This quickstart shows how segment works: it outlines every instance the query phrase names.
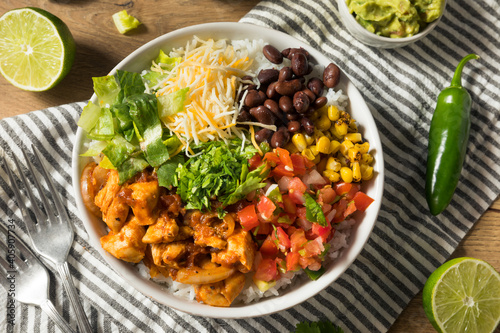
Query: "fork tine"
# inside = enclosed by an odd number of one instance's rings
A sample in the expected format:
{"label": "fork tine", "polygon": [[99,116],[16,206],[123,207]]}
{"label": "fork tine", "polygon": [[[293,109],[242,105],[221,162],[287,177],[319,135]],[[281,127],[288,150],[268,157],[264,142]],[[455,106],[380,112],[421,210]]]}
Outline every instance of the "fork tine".
{"label": "fork tine", "polygon": [[38,150],[32,145],[32,150],[34,153],[35,158],[36,156],[37,161],[41,168],[45,177],[45,179],[49,188],[54,202],[59,215],[63,219],[69,220],[69,217],[60,197],[59,192],[55,188],[54,184],[51,177],[49,177],[44,161],[41,156]]}
{"label": "fork tine", "polygon": [[33,206],[37,207],[34,210],[37,221],[40,226],[45,225],[50,221],[51,223],[55,223],[55,218],[51,212],[50,205],[44,192],[42,187],[39,182],[37,177],[36,177],[33,165],[31,161],[23,149],[22,152],[26,161],[29,171],[33,177],[34,185],[37,190],[42,201],[42,204],[45,210],[45,214],[41,211],[36,203],[36,199],[31,188],[27,179],[21,172],[22,177]]}
{"label": "fork tine", "polygon": [[[13,191],[16,198],[17,204],[21,211],[22,216],[26,226],[31,234],[32,232],[36,232],[36,224],[32,219],[21,195],[21,193],[16,181],[15,180],[13,172],[6,161],[4,161],[4,165],[8,175],[11,185]],[[13,159],[22,177],[25,178],[20,167],[19,161],[15,155],[13,155]],[[23,183],[26,183],[24,178],[22,179]],[[35,206],[37,209],[38,207],[36,204]]]}

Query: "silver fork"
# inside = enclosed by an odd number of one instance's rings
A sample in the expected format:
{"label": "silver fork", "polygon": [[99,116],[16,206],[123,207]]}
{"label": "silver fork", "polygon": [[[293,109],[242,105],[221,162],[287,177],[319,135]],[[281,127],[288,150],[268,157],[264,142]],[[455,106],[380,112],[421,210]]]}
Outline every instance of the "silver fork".
{"label": "silver fork", "polygon": [[52,302],[48,299],[49,281],[49,276],[45,267],[38,259],[16,235],[2,223],[0,223],[0,232],[5,236],[0,243],[1,254],[0,261],[0,270],[3,276],[0,280],[0,284],[7,292],[8,297],[13,297],[19,302],[38,306],[56,323],[63,332],[70,333],[75,332],[59,314],[56,310]]}
{"label": "silver fork", "polygon": [[69,270],[67,262],[67,257],[74,238],[74,231],[70,223],[69,217],[51,178],[48,174],[38,151],[32,146],[36,162],[39,167],[40,172],[46,183],[51,194],[54,206],[51,206],[35,173],[34,166],[28,157],[24,150],[22,150],[25,159],[30,173],[33,177],[34,184],[41,199],[43,211],[39,206],[31,186],[23,172],[18,158],[13,154],[13,158],[19,172],[21,182],[26,190],[30,199],[26,201],[28,203],[36,218],[36,222],[31,218],[18,186],[14,178],[13,173],[6,162],[5,165],[18,205],[21,210],[23,217],[35,251],[54,265],[62,280],[63,286],[75,311],[78,325],[81,332],[89,333],[92,332],[90,324],[80,301]]}

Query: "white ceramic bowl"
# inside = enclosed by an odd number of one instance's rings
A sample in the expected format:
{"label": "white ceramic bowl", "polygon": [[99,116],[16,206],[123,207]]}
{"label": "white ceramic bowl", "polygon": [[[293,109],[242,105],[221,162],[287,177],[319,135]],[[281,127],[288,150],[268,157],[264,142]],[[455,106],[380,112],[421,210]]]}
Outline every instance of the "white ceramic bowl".
{"label": "white ceramic bowl", "polygon": [[[438,24],[442,16],[442,15],[436,20],[431,23],[423,30],[411,37],[397,38],[390,38],[377,35],[367,30],[357,22],[353,15],[349,11],[348,7],[345,0],[337,0],[338,8],[341,19],[348,31],[358,40],[367,45],[380,48],[394,48],[403,47],[422,39],[430,33]],[[444,1],[443,8],[443,14],[446,6],[446,1]]]}
{"label": "white ceramic bowl", "polygon": [[[359,92],[344,73],[338,86],[350,97],[350,112],[354,118],[358,120],[362,134],[370,142],[375,161],[374,168],[376,175],[365,187],[366,193],[376,200],[366,211],[358,216],[359,222],[352,231],[349,248],[345,249],[334,263],[326,268],[324,275],[316,281],[308,281],[304,280],[290,288],[283,290],[279,297],[264,298],[257,302],[246,305],[234,305],[229,308],[217,308],[173,296],[160,285],[141,277],[133,265],[117,259],[102,249],[99,239],[107,233],[104,223],[85,209],[80,192],[80,178],[83,167],[90,161],[80,156],[86,139],[82,129],[78,128],[73,153],[73,184],[77,205],[89,236],[89,243],[98,250],[107,263],[131,285],[142,293],[170,307],[195,315],[217,318],[244,318],[265,315],[289,308],[306,300],[334,282],[349,266],[359,254],[369,237],[377,218],[382,199],[384,176],[382,149],[377,129],[368,107]],[[326,65],[332,61],[309,46],[286,34],[265,28],[241,23],[209,23],[181,29],[164,35],[155,39],[136,50],[117,65],[110,73],[114,73],[118,69],[138,72],[150,67],[151,60],[156,57],[160,49],[167,51],[173,47],[184,46],[186,41],[196,35],[202,38],[261,39],[281,49],[289,47],[305,47],[320,64]],[[91,99],[97,101],[95,95]]]}

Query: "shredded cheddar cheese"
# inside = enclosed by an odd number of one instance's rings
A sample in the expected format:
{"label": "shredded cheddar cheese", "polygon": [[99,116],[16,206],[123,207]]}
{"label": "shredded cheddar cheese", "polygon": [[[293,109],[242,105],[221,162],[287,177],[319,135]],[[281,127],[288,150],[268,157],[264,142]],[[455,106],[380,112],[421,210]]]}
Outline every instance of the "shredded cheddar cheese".
{"label": "shredded cheddar cheese", "polygon": [[[187,155],[190,150],[188,145],[213,140],[227,140],[236,136],[243,139],[247,130],[237,125],[236,121],[239,111],[235,101],[242,92],[241,78],[246,75],[253,75],[250,70],[252,62],[246,51],[236,50],[227,40],[204,40],[194,37],[184,48],[174,49],[170,56],[181,57],[182,61],[172,69],[165,80],[158,85],[157,96],[173,93],[188,86],[189,90],[186,100],[184,110],[164,119],[164,125],[180,138]],[[153,71],[160,71],[165,74],[164,70],[159,66],[153,66]]]}

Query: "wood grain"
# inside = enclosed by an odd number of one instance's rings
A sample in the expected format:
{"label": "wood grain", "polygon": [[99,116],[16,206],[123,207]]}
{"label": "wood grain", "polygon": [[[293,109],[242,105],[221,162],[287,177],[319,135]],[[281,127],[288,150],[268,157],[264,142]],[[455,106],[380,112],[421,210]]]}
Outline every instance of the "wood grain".
{"label": "wood grain", "polygon": [[[56,87],[50,91],[39,93],[32,93],[20,90],[9,84],[4,78],[0,76],[0,88],[2,95],[0,102],[0,119],[70,102],[88,100],[92,94],[92,77],[106,75],[121,59],[145,43],[165,33],[191,25],[210,22],[237,21],[259,2],[259,0],[179,0],[175,1],[159,0],[102,0],[1,0],[0,5],[0,15],[11,9],[28,6],[38,7],[47,10],[62,19],[69,26],[77,45],[77,50],[75,62],[68,76]],[[452,257],[469,256],[484,259],[491,263],[496,269],[500,271],[500,200],[497,200],[468,233],[454,253]],[[434,332],[424,313],[422,306],[422,296],[419,292],[397,320],[389,332],[393,333],[406,332]],[[120,35],[112,23],[111,15],[125,8],[132,15],[136,16],[144,25],[128,35]]]}

